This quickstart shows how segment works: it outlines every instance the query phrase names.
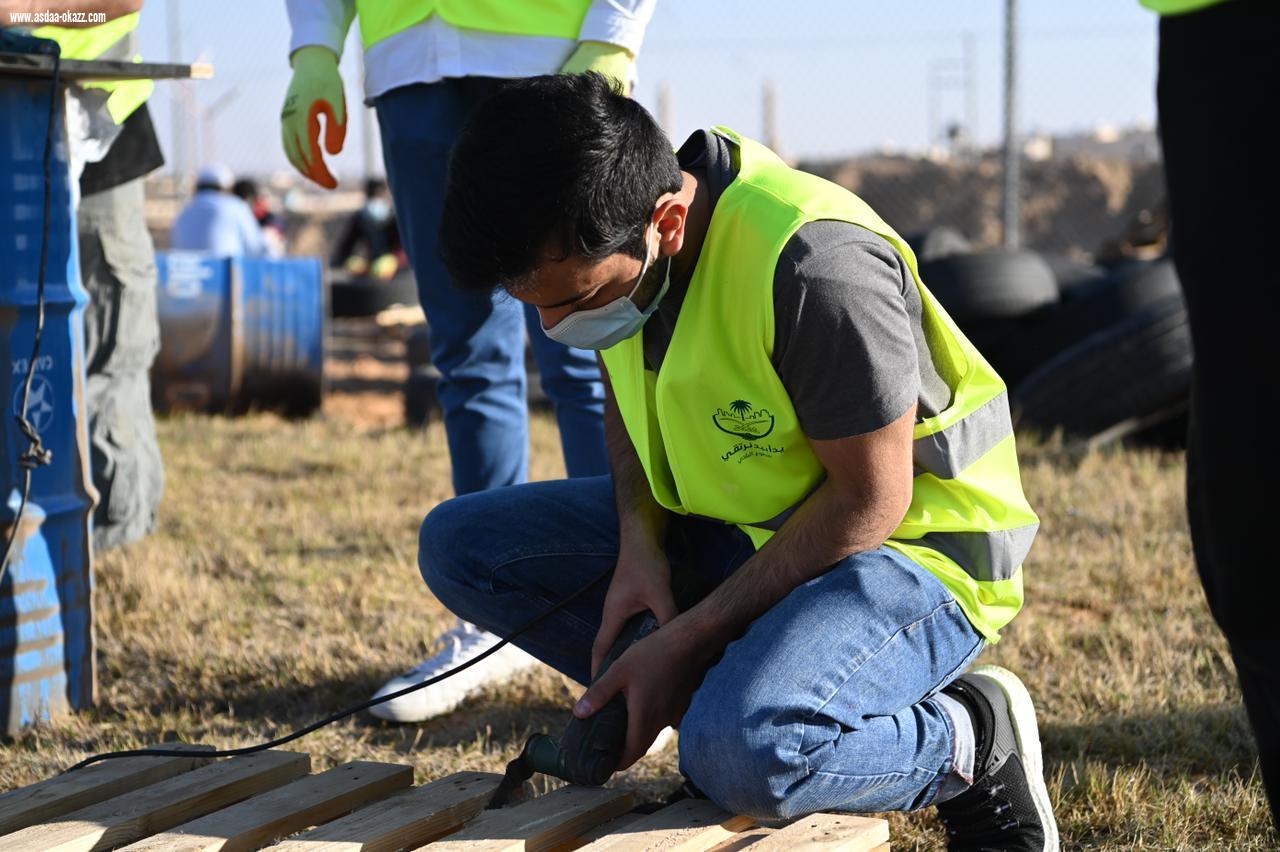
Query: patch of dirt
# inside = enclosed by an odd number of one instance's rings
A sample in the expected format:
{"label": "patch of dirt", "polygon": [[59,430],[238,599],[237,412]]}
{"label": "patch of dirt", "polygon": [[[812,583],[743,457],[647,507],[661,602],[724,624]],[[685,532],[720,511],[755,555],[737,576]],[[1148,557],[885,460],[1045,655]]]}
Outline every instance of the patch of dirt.
{"label": "patch of dirt", "polygon": [[395,428],[404,424],[403,385],[408,375],[403,332],[396,328],[381,328],[372,320],[336,320],[332,322],[325,368],[328,387],[322,410],[326,416],[371,429]]}

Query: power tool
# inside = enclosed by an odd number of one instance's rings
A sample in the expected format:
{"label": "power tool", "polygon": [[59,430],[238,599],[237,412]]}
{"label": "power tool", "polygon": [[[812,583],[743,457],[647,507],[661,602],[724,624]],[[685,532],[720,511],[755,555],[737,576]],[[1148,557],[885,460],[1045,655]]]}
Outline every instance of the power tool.
{"label": "power tool", "polygon": [[[623,693],[618,693],[602,708],[586,719],[571,718],[559,739],[547,734],[536,734],[527,741],[519,756],[508,763],[504,777],[487,806],[488,809],[500,808],[509,802],[535,772],[541,772],[575,784],[597,786],[604,784],[614,773],[624,745],[628,726],[628,714]],[[627,621],[602,662],[594,682],[599,680],[609,668],[628,648],[658,629],[658,622],[652,612],[646,610],[633,616]]]}

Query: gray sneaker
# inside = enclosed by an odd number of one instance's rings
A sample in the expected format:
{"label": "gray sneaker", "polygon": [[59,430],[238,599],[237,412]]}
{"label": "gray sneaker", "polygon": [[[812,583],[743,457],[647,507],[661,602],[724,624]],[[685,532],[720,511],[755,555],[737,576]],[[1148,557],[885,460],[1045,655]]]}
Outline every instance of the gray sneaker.
{"label": "gray sneaker", "polygon": [[947,827],[950,852],[976,852],[990,850],[1026,852],[1055,852],[1060,848],[1058,832],[1043,773],[1043,763],[1034,708],[1028,690],[1011,671],[995,666],[977,666],[942,690],[967,708],[973,721],[976,744],[974,783],[969,789],[938,805],[938,815]]}

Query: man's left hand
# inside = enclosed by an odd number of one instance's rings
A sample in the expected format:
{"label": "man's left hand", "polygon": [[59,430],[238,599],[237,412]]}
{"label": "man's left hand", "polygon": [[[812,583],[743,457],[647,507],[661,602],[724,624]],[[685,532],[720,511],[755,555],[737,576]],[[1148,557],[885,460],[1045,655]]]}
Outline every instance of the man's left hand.
{"label": "man's left hand", "polygon": [[708,653],[708,643],[691,634],[678,618],[632,646],[590,687],[575,706],[573,712],[579,718],[586,718],[607,704],[612,697],[620,692],[624,695],[628,713],[627,737],[617,769],[623,771],[642,757],[664,727],[679,724],[714,657]]}

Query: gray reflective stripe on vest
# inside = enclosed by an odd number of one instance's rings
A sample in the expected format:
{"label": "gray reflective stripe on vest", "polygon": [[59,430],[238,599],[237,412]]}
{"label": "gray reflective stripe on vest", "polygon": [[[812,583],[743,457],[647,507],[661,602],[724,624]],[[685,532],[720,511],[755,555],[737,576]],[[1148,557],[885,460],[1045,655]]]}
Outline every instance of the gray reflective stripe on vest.
{"label": "gray reflective stripe on vest", "polygon": [[941,479],[953,479],[1013,432],[1007,392],[1002,392],[957,422],[939,432],[913,440],[913,458],[916,474],[929,473]]}
{"label": "gray reflective stripe on vest", "polygon": [[826,481],[825,473],[812,488],[799,500],[773,517],[763,521],[750,523],[746,525],[776,532],[781,529],[786,520]]}
{"label": "gray reflective stripe on vest", "polygon": [[101,60],[108,60],[131,61],[136,54],[138,41],[136,27],[125,34],[95,58]]}
{"label": "gray reflective stripe on vest", "polygon": [[772,518],[759,522],[747,524],[749,526],[760,528],[776,532],[781,529],[786,520],[796,511],[800,504],[797,503]]}
{"label": "gray reflective stripe on vest", "polygon": [[1039,523],[1016,528],[984,532],[931,532],[917,539],[896,539],[905,544],[922,545],[949,557],[977,581],[985,582],[1011,579],[1028,553],[1037,532]]}
{"label": "gray reflective stripe on vest", "polygon": [[[796,510],[803,499],[771,518],[764,521],[749,523],[741,522],[742,525],[755,527],[777,532],[785,522]],[[688,513],[687,517],[723,524],[736,524],[740,522],[729,521],[721,518],[715,518],[695,513]]]}

